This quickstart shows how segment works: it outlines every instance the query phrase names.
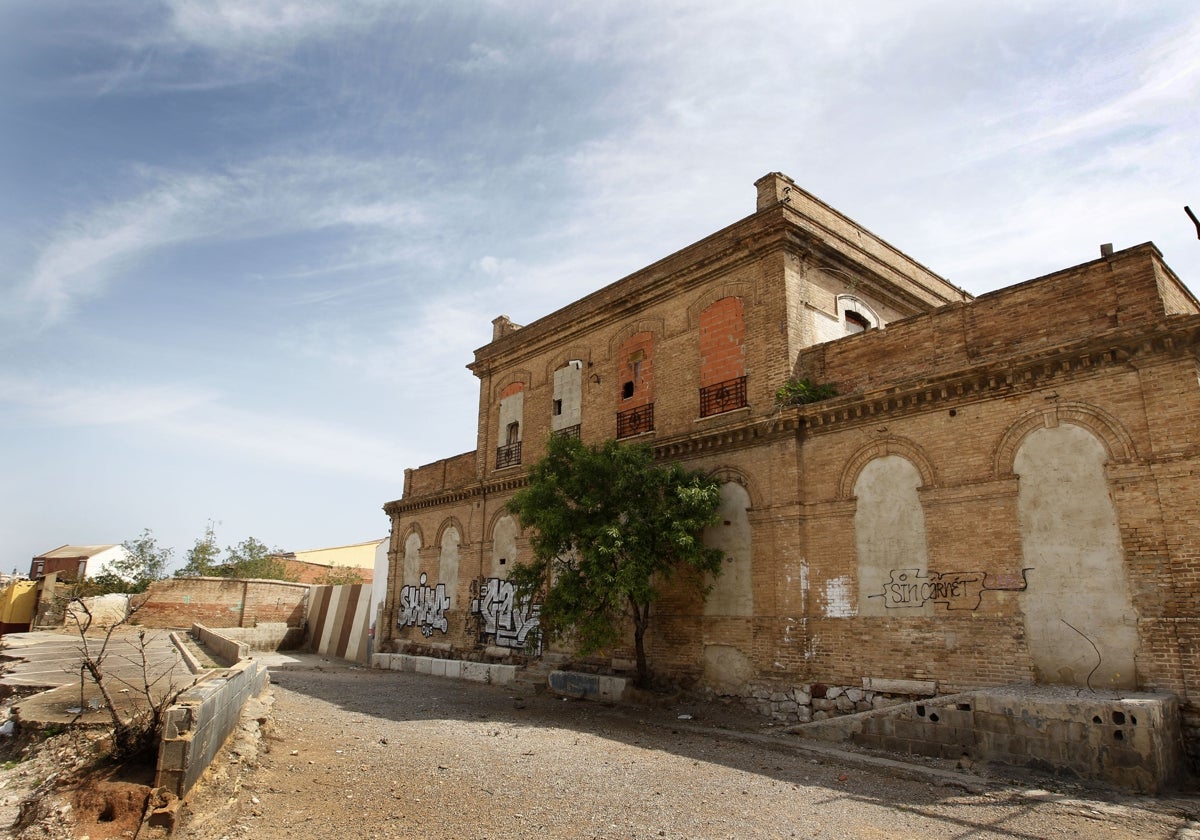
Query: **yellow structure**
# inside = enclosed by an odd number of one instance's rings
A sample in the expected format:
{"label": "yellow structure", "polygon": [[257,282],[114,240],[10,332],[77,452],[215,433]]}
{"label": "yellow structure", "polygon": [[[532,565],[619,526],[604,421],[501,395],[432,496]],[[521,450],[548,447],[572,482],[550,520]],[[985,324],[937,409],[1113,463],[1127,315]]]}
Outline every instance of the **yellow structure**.
{"label": "yellow structure", "polygon": [[37,608],[37,581],[18,580],[10,583],[0,592],[0,634],[27,631],[32,623]]}

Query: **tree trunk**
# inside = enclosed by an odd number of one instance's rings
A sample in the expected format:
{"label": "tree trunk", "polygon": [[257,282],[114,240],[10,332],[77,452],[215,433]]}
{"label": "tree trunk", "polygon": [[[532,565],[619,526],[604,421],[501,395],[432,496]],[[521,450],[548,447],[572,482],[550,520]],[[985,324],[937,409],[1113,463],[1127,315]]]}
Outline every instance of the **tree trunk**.
{"label": "tree trunk", "polygon": [[639,605],[631,600],[634,621],[636,664],[637,668],[636,687],[645,689],[649,687],[649,673],[644,644],[644,636],[649,622],[649,605]]}

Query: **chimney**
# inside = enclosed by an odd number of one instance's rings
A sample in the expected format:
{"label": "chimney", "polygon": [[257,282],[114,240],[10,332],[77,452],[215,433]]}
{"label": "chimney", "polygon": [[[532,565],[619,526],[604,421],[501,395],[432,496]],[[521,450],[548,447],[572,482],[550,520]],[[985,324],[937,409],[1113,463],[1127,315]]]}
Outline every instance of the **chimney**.
{"label": "chimney", "polygon": [[1113,247],[1112,243],[1105,243],[1100,245],[1100,251],[1102,258],[1110,258],[1113,254]]}
{"label": "chimney", "polygon": [[795,185],[794,180],[782,173],[773,172],[759,179],[755,184],[758,191],[756,211],[761,211],[775,206],[781,203],[790,203],[789,193]]}
{"label": "chimney", "polygon": [[501,315],[492,320],[493,328],[493,341],[494,341],[517,330],[521,329],[521,325],[514,324],[507,315]]}

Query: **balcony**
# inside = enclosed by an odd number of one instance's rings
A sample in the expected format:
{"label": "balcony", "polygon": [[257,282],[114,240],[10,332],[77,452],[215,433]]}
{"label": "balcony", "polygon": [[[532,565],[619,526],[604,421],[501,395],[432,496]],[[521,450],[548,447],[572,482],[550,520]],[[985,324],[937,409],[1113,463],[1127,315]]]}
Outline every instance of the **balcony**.
{"label": "balcony", "polygon": [[617,413],[617,438],[619,439],[633,436],[654,430],[654,403],[649,404]]}
{"label": "balcony", "polygon": [[571,438],[580,439],[581,425],[576,423],[575,425],[552,431],[550,436],[558,438]]}
{"label": "balcony", "polygon": [[742,377],[711,385],[700,389],[700,417],[706,417],[748,406],[746,386],[747,376]]}
{"label": "balcony", "polygon": [[522,442],[518,441],[511,444],[497,447],[496,464],[496,470],[521,464],[522,456]]}

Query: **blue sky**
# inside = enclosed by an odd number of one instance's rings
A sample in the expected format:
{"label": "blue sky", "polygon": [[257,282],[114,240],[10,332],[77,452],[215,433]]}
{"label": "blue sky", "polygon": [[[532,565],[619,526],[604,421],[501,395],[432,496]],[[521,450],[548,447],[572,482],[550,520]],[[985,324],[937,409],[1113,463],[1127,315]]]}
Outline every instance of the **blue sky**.
{"label": "blue sky", "polygon": [[842,2],[391,2],[387,0],[6,0],[0,21],[0,570],[27,569],[31,556],[62,544],[123,542],[148,527],[180,556],[214,519],[222,546],[253,536],[287,550],[379,539],[388,531],[381,505],[402,495],[403,469],[474,448],[478,383],[464,367],[501,312],[524,324],[753,212],[755,179],[776,169],[966,290],[977,294],[1095,258],[1103,241],[1120,248],[1152,240],[1192,289],[1200,288],[1200,242],[1181,207],[1200,205],[1200,7],[1180,0]]}

